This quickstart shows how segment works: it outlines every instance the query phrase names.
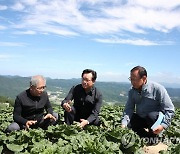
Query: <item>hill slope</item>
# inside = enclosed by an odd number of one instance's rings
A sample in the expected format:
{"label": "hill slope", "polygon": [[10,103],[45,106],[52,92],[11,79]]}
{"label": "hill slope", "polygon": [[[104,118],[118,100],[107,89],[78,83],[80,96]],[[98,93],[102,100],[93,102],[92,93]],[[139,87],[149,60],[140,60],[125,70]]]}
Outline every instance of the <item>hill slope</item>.
{"label": "hill slope", "polygon": [[[103,100],[106,102],[122,103],[123,104],[126,102],[127,98],[128,91],[130,87],[130,83],[116,82],[96,82],[96,86],[99,88],[103,95]],[[0,76],[0,96],[5,96],[14,99],[16,96],[18,94],[29,87],[29,83],[30,77],[10,76]],[[57,92],[61,91],[60,95],[57,96],[61,98],[62,99],[65,97],[72,86],[77,84],[81,82],[81,80],[79,79],[55,79],[47,78],[47,91],[52,92]],[[166,88],[169,94],[174,102],[180,102],[180,88]]]}

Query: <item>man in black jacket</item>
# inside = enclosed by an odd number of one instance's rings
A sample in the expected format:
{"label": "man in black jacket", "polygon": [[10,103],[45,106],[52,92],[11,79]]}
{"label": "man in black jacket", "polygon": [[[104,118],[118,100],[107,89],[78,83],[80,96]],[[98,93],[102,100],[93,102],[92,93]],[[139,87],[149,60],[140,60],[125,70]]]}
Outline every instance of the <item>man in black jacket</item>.
{"label": "man in black jacket", "polygon": [[[90,69],[85,69],[82,73],[81,78],[82,76],[82,83],[72,87],[65,99],[62,101],[61,105],[65,110],[64,116],[66,124],[70,125],[71,124],[75,121],[79,122],[79,126],[82,128],[89,124],[98,125],[100,125],[100,121],[98,116],[102,102],[102,95],[97,89],[94,85],[94,84],[96,80],[97,76],[96,72]],[[71,101],[74,100],[74,104],[72,106]]]}
{"label": "man in black jacket", "polygon": [[[58,120],[59,115],[56,113],[54,113],[48,97],[47,92],[44,91],[46,87],[46,81],[44,77],[39,75],[32,77],[30,83],[30,88],[26,90],[19,94],[16,98],[14,107],[13,116],[14,122],[9,125],[6,132],[10,132],[16,130],[24,129],[42,127],[40,128],[46,129],[51,124],[56,124]],[[44,110],[46,110],[46,113],[44,113]]]}

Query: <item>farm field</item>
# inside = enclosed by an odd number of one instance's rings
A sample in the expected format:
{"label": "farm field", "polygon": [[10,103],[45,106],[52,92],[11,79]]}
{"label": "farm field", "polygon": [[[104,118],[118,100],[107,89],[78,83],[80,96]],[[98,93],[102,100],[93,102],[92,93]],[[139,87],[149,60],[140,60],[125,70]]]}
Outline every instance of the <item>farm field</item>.
{"label": "farm field", "polygon": [[[13,132],[9,134],[7,134],[4,132],[7,127],[12,121],[12,107],[4,108],[0,108],[0,153],[20,153],[43,154],[62,153],[64,154],[75,153],[79,154],[80,153],[107,154],[122,153],[128,154],[133,153],[148,153],[144,149],[147,145],[146,141],[139,138],[132,130],[128,129],[122,129],[120,126],[120,122],[122,114],[124,107],[122,106],[104,105],[101,110],[100,116],[102,123],[100,127],[92,126],[88,126],[82,131],[76,124],[69,126],[63,123],[63,112],[62,108],[58,107],[54,107],[54,110],[59,113],[61,117],[58,125],[54,126],[49,126],[47,130],[37,129],[31,129],[28,131],[25,130]],[[161,150],[160,153],[165,154],[180,154],[180,109],[176,109],[176,115],[173,120],[171,126],[164,134],[160,139],[161,142],[168,147],[166,151]],[[146,150],[150,150],[147,147]]]}

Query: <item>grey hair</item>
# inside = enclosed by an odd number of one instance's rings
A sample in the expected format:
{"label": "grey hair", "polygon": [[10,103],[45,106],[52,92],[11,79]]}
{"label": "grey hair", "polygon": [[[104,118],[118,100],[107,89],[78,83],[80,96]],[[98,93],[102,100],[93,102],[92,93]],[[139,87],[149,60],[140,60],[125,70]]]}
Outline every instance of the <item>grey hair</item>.
{"label": "grey hair", "polygon": [[38,84],[40,80],[44,80],[44,81],[46,85],[46,79],[41,75],[35,75],[37,76],[32,76],[30,82],[30,86],[37,86],[37,84]]}

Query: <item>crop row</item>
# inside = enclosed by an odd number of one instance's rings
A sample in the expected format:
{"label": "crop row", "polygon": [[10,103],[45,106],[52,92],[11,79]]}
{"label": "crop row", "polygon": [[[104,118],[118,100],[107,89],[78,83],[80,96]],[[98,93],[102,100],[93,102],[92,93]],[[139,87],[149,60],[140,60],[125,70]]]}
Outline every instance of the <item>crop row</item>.
{"label": "crop row", "polygon": [[[42,130],[41,128],[35,129],[16,131],[6,135],[5,130],[12,121],[12,107],[0,109],[0,153],[28,153],[37,154],[41,153],[45,154],[60,153],[96,153],[100,154],[119,153],[143,153],[143,147],[146,143],[143,142],[132,130],[128,129],[122,129],[120,126],[120,122],[122,114],[124,107],[120,106],[114,106],[106,105],[101,108],[100,116],[102,123],[99,127],[95,126],[87,126],[83,130],[78,127],[76,123],[70,126],[64,124],[63,114],[63,110],[58,107],[54,107],[55,111],[59,113],[61,117],[58,125],[54,126],[49,126],[47,130]],[[161,153],[180,153],[180,146],[179,148],[178,138],[180,138],[180,109],[177,109],[175,118],[173,120],[171,127],[165,132],[163,138],[165,139],[170,138],[176,138],[176,140],[172,140],[172,142],[168,143],[168,151],[161,151]]]}

